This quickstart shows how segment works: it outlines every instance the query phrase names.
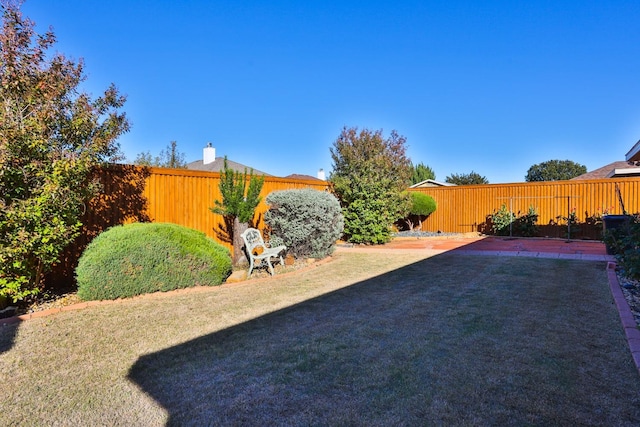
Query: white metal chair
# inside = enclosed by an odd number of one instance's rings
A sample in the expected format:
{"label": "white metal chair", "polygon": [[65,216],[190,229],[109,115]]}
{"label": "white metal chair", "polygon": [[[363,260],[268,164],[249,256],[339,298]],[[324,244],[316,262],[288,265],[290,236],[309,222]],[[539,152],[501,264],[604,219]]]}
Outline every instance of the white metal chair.
{"label": "white metal chair", "polygon": [[248,277],[250,277],[253,269],[266,263],[270,273],[273,277],[274,272],[272,260],[279,260],[281,265],[283,264],[282,252],[286,250],[286,246],[283,245],[272,248],[267,243],[266,245],[259,230],[252,228],[247,228],[241,235],[250,265],[249,268]]}

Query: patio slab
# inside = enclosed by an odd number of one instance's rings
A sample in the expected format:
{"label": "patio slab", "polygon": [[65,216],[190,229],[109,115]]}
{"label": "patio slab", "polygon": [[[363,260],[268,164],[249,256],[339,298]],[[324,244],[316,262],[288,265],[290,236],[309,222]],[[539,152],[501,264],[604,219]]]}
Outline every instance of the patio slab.
{"label": "patio slab", "polygon": [[476,236],[474,237],[432,237],[410,238],[405,237],[395,238],[387,244],[372,246],[356,246],[352,249],[385,250],[421,250],[437,252],[457,251],[467,253],[481,253],[506,256],[549,257],[603,261],[613,260],[612,256],[606,254],[606,248],[603,242],[595,241],[555,239],[547,238],[515,238],[488,236]]}

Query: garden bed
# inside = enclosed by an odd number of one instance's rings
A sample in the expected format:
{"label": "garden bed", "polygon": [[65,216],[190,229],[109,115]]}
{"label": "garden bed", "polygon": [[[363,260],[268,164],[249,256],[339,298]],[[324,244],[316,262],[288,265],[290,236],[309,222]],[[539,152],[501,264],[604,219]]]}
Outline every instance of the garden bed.
{"label": "garden bed", "polygon": [[[0,316],[0,318],[4,318],[13,316],[33,313],[50,309],[56,309],[72,305],[83,302],[78,296],[76,291],[67,290],[63,293],[45,292],[37,297],[27,301],[13,305],[13,309],[7,310],[5,316]],[[274,277],[282,274],[289,273],[302,269],[317,261],[314,259],[296,259],[293,264],[280,266],[278,263],[274,265],[276,273]],[[266,268],[255,268],[249,280],[263,279],[271,277]],[[233,270],[247,270],[248,267],[238,267]]]}
{"label": "garden bed", "polygon": [[622,270],[618,269],[616,271],[618,279],[624,295],[630,307],[633,316],[640,329],[640,281],[629,279],[624,276]]}

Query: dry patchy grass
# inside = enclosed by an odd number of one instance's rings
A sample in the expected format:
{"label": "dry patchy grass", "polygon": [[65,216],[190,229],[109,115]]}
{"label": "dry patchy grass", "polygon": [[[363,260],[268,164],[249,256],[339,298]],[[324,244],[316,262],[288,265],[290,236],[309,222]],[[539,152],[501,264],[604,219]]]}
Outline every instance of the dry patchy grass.
{"label": "dry patchy grass", "polygon": [[154,296],[37,319],[1,329],[0,368],[9,382],[4,383],[0,411],[9,425],[315,425],[534,424],[636,425],[640,420],[640,378],[632,363],[608,289],[603,263],[560,260],[443,255],[423,260],[418,254],[358,253],[338,252],[332,261],[311,270],[262,281],[250,281],[231,286]]}

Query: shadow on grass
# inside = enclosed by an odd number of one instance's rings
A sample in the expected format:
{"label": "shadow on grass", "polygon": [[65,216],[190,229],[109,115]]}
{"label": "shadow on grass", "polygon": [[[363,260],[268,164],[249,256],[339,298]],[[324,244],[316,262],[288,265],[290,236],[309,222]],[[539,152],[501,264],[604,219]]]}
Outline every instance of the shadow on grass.
{"label": "shadow on grass", "polygon": [[9,319],[0,319],[0,354],[9,351],[13,347],[16,336],[21,322],[18,318],[7,320]]}
{"label": "shadow on grass", "polygon": [[129,371],[129,378],[170,413],[169,425],[303,425],[536,424],[567,425],[571,424],[632,425],[640,422],[640,382],[609,295],[603,263],[522,258],[458,256],[448,254],[434,257],[255,319],[140,358]]}

